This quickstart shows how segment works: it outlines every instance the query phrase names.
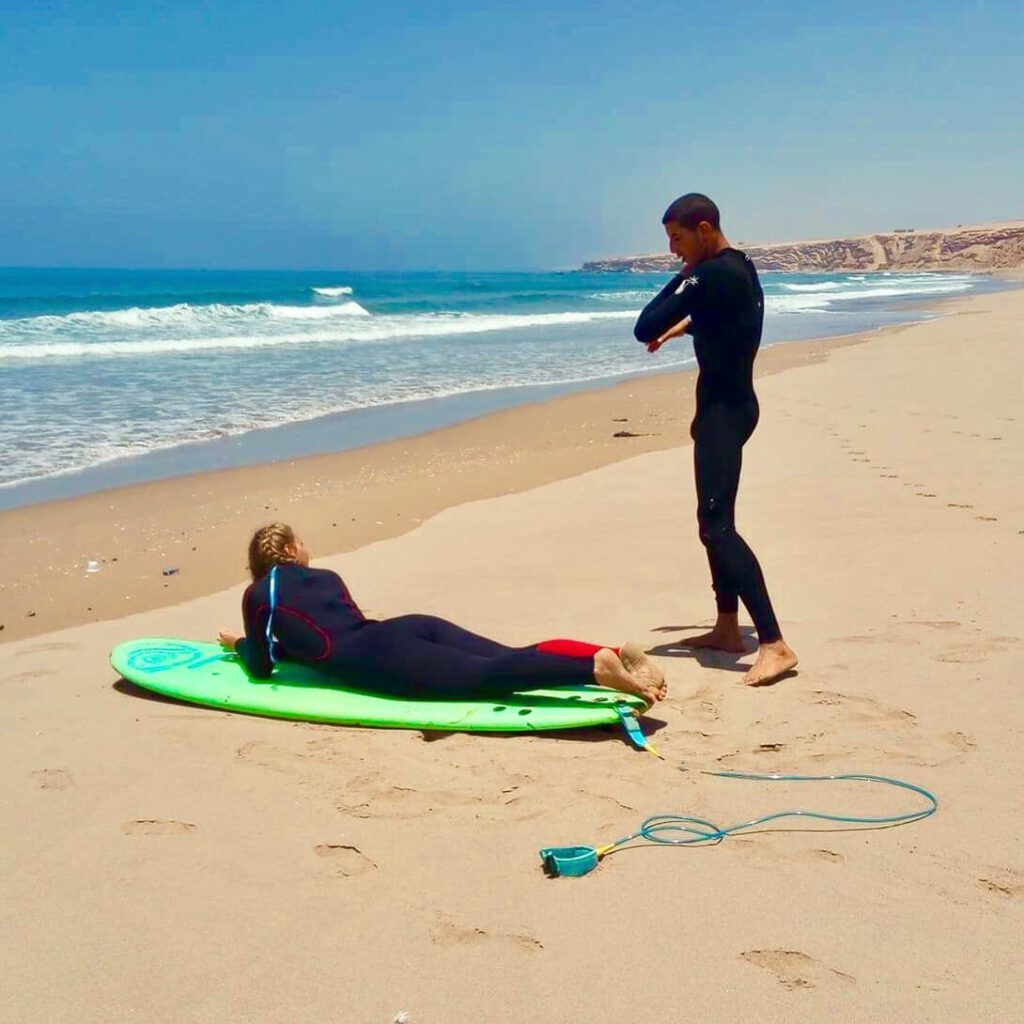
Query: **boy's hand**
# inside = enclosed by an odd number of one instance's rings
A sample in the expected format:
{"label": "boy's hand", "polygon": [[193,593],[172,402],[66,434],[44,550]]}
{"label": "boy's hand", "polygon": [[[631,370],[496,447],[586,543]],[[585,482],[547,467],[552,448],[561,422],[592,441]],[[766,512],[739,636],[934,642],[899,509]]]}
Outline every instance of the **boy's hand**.
{"label": "boy's hand", "polygon": [[647,348],[648,352],[653,353],[657,352],[665,343],[673,338],[678,337],[686,333],[690,325],[691,321],[691,317],[686,317],[681,321],[656,340],[647,344]]}
{"label": "boy's hand", "polygon": [[238,636],[229,632],[221,631],[218,635],[218,642],[224,647],[233,651],[237,642],[241,638]]}

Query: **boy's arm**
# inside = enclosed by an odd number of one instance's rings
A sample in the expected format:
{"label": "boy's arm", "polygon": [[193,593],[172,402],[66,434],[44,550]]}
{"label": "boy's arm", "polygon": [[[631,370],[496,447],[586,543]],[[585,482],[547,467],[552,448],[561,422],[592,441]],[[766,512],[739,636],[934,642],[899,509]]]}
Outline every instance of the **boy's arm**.
{"label": "boy's arm", "polygon": [[670,281],[662,291],[641,312],[634,329],[634,335],[639,342],[649,345],[657,341],[692,314],[704,297],[704,286],[699,272],[685,277],[685,270]]}

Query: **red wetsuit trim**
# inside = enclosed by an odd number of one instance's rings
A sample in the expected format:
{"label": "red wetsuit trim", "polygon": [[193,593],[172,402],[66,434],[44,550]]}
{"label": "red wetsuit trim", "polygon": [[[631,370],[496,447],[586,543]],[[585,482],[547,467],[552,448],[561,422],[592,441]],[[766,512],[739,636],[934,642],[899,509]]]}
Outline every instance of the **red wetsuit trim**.
{"label": "red wetsuit trim", "polygon": [[619,655],[619,649],[614,647],[608,648],[586,642],[568,639],[550,639],[535,645],[538,651],[577,658],[593,658],[601,649],[610,649]]}

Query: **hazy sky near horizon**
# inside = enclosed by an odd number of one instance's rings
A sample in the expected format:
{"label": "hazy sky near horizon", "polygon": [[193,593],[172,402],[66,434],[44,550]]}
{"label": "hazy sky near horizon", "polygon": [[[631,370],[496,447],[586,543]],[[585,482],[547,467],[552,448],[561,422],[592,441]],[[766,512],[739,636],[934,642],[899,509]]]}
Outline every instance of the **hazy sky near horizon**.
{"label": "hazy sky near horizon", "polygon": [[1010,2],[741,3],[730,0],[568,3],[334,3],[302,1],[0,2],[0,265],[398,269],[563,268],[597,256],[661,250],[660,214],[675,195],[697,189],[717,199],[733,242],[815,237],[1024,217],[1024,104],[1024,3]]}

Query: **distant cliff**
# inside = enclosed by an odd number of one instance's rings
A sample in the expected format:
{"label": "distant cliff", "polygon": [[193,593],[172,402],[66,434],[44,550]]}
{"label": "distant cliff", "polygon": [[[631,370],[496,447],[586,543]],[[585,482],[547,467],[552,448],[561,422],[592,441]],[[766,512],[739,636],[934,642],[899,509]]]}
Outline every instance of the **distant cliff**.
{"label": "distant cliff", "polygon": [[[1024,267],[1024,220],[980,226],[924,231],[905,229],[844,239],[760,244],[737,244],[756,261],[759,269],[796,272],[873,271],[883,270],[902,271],[985,271]],[[582,271],[664,272],[678,269],[679,260],[667,253],[642,256],[609,258],[584,263]]]}

